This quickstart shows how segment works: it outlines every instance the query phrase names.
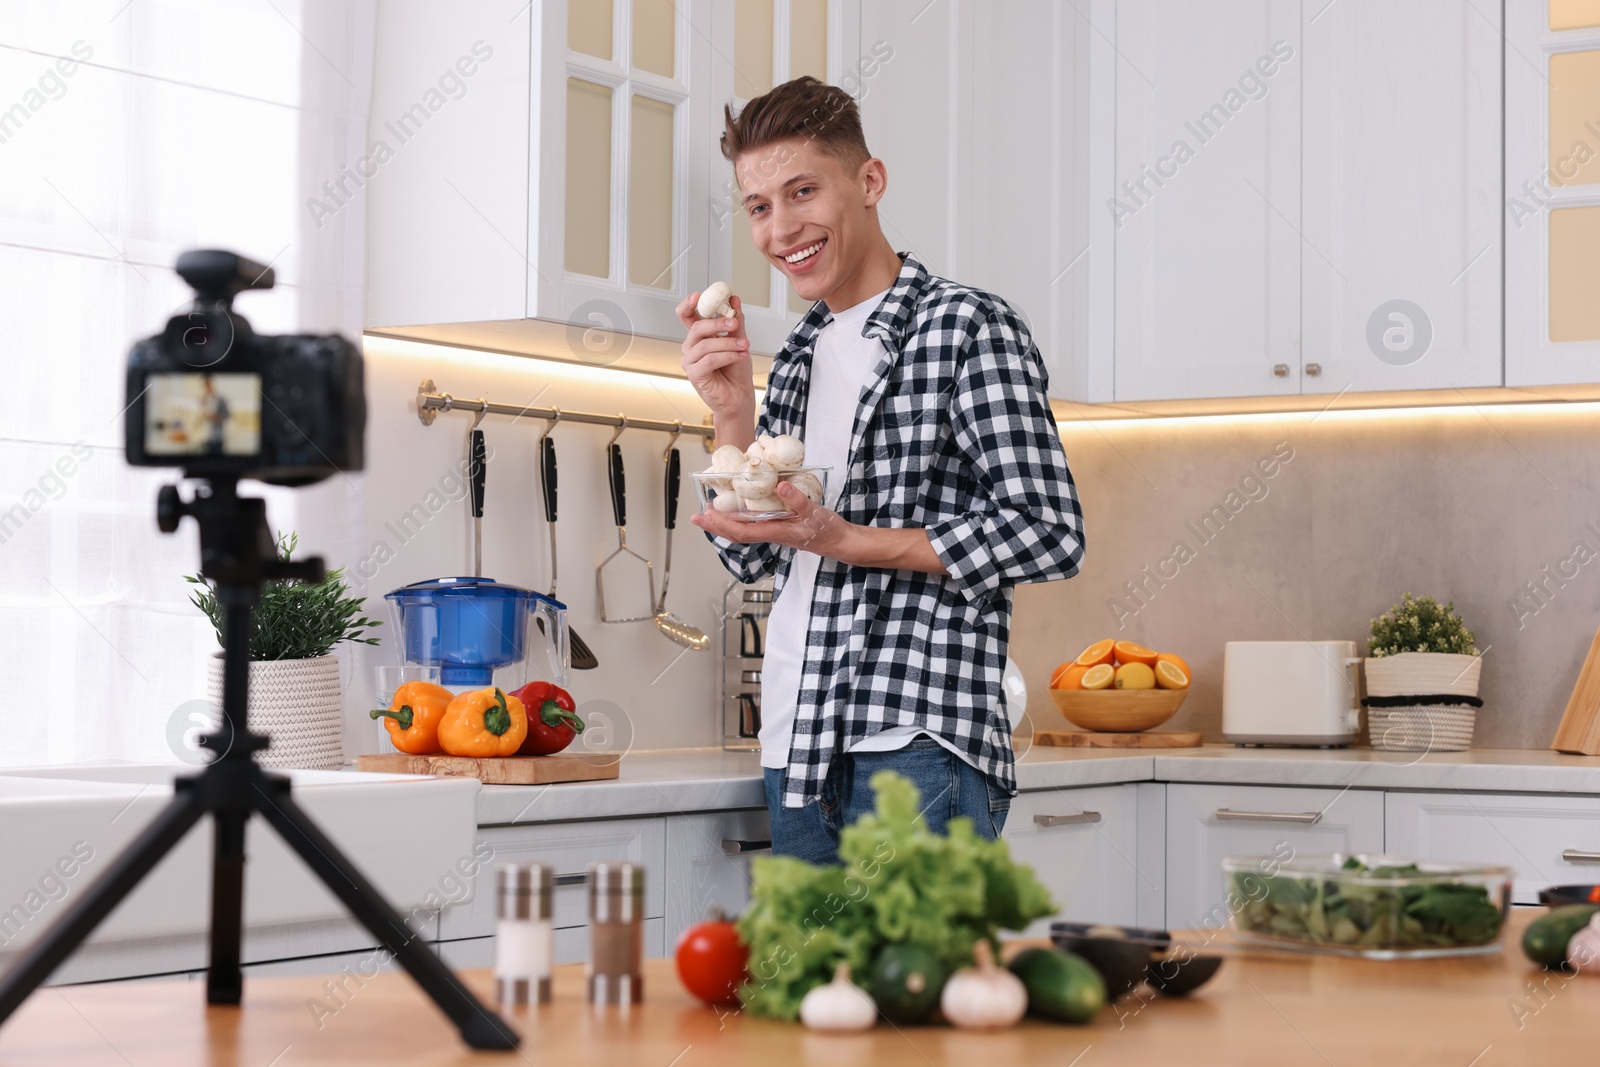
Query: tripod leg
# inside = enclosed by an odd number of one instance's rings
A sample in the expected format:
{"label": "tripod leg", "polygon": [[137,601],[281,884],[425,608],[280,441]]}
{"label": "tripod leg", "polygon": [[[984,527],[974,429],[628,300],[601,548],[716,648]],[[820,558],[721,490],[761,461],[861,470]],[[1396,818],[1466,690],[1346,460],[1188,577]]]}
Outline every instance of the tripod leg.
{"label": "tripod leg", "polygon": [[285,788],[268,795],[260,792],[254,799],[257,809],[359,921],[378,938],[458,1028],[465,1043],[477,1049],[508,1050],[516,1048],[520,1037],[496,1014],[484,1006],[424,942],[408,928],[396,912],[340,852],[337,847],[294,802]]}
{"label": "tripod leg", "polygon": [[0,982],[0,1022],[4,1021],[52,973],[180,840],[205,812],[205,806],[195,792],[180,789],[171,803],[112,864],[101,878],[88,886],[82,898],[32,946],[21,957]]}
{"label": "tripod leg", "polygon": [[230,808],[214,810],[215,842],[213,863],[212,908],[210,939],[210,961],[207,978],[207,1001],[212,1004],[239,1004],[242,998],[241,945],[242,935],[242,901],[245,863],[244,838],[249,809]]}

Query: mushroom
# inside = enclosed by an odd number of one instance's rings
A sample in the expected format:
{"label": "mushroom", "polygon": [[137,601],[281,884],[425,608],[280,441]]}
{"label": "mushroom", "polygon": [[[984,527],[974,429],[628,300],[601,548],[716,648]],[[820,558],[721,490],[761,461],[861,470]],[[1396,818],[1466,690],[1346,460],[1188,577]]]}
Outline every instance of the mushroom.
{"label": "mushroom", "polygon": [[798,467],[803,463],[805,452],[803,441],[792,435],[785,434],[774,437],[765,437],[761,439],[766,460],[775,467],[781,469]]}
{"label": "mushroom", "polygon": [[784,511],[788,508],[776,494],[767,495],[741,495],[744,510],[758,513]]}
{"label": "mushroom", "polygon": [[714,281],[702,292],[697,303],[696,312],[702,320],[717,317],[733,317],[734,311],[730,301],[731,290],[728,284],[722,281]]}
{"label": "mushroom", "polygon": [[748,460],[742,470],[734,476],[733,482],[735,490],[742,496],[766,496],[775,494],[778,475],[770,466],[760,460]]}
{"label": "mushroom", "polygon": [[735,445],[724,445],[717,448],[711,459],[711,470],[717,472],[737,472],[745,465],[747,457],[745,452]]}
{"label": "mushroom", "polygon": [[741,506],[740,497],[730,489],[717,492],[712,501],[712,507],[719,512],[732,512],[738,510]]}
{"label": "mushroom", "polygon": [[823,488],[820,478],[816,475],[808,471],[800,471],[783,477],[795,488],[799,490],[815,504],[822,504]]}

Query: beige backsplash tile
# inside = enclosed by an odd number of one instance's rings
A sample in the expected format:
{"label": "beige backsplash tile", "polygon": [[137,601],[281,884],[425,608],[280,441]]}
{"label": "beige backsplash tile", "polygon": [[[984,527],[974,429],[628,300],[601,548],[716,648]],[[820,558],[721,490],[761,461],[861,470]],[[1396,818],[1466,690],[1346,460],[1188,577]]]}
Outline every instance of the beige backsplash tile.
{"label": "beige backsplash tile", "polygon": [[[1071,581],[1017,588],[1011,654],[1028,678],[1030,715],[1037,726],[1062,726],[1047,691],[1050,670],[1094,639],[1113,635],[1184,655],[1195,672],[1194,692],[1167,729],[1200,729],[1209,741],[1220,739],[1223,643],[1228,640],[1352,639],[1364,650],[1370,619],[1407,591],[1454,601],[1486,653],[1475,747],[1546,748],[1600,619],[1600,509],[1597,411],[1587,405],[1569,412],[1530,408],[1168,421],[1064,426],[1063,437],[1085,511],[1087,551],[1085,570]],[[1510,602],[1572,555],[1580,540],[1596,555],[1588,564],[1570,563],[1543,603],[1530,599],[1520,620]],[[1123,583],[1143,581],[1180,541],[1194,554],[1138,605]],[[1204,542],[1197,532],[1200,518],[1232,490],[1246,503]],[[1293,452],[1272,478],[1260,478],[1253,465],[1276,450]]]}

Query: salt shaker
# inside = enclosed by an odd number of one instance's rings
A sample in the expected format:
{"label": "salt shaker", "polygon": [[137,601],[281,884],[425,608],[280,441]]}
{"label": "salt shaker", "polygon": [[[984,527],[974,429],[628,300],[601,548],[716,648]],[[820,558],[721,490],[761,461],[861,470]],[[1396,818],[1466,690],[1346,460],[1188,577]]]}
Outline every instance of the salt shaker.
{"label": "salt shaker", "polygon": [[642,1003],[642,926],[644,869],[632,862],[603,862],[592,865],[589,875],[591,949],[587,972],[588,1001],[596,1005],[628,1005]]}
{"label": "salt shaker", "polygon": [[498,1001],[507,1006],[549,1003],[551,998],[550,980],[553,957],[552,890],[553,884],[551,867],[539,864],[527,865],[504,863],[496,867],[497,916],[495,973]]}

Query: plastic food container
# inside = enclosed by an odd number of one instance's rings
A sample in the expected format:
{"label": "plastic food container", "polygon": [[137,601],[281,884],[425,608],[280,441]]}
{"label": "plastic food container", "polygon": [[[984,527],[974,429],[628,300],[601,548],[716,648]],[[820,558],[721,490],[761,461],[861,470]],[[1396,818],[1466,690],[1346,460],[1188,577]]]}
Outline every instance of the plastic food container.
{"label": "plastic food container", "polygon": [[[772,472],[776,480],[771,493],[765,500],[743,490],[749,483],[740,483],[741,474],[709,471],[692,472],[690,476],[695,484],[700,511],[708,508],[749,521],[764,521],[793,518],[796,513],[780,505],[776,496],[776,483],[799,481],[803,488],[808,477],[816,480],[810,487],[818,504],[829,501],[828,488],[830,467],[798,467]],[[746,506],[753,502],[775,505],[771,508],[763,507],[755,508]],[[728,500],[727,506],[717,506],[718,498]]]}
{"label": "plastic food container", "polygon": [[1512,869],[1502,866],[1410,859],[1392,856],[1336,853],[1291,857],[1236,856],[1223,859],[1232,927],[1241,939],[1286,948],[1378,959],[1426,958],[1484,954],[1498,952],[1510,901]]}

